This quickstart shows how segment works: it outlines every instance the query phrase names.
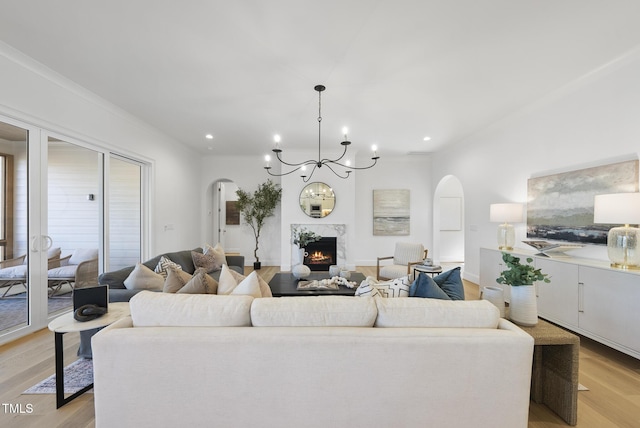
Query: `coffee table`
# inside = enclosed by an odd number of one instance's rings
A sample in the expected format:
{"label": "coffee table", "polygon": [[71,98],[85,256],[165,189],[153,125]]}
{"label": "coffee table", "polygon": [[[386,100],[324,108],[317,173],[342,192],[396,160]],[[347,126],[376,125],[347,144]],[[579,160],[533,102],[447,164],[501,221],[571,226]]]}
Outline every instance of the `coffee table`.
{"label": "coffee table", "polygon": [[[366,278],[361,272],[352,272],[349,281],[357,283],[354,288],[348,288],[342,285],[338,289],[318,290],[297,290],[298,279],[288,272],[281,272],[275,274],[269,283],[272,293],[274,297],[293,296],[307,296],[330,295],[339,295],[354,296],[356,287]],[[329,278],[329,272],[312,272],[310,276],[303,280],[320,280]]]}

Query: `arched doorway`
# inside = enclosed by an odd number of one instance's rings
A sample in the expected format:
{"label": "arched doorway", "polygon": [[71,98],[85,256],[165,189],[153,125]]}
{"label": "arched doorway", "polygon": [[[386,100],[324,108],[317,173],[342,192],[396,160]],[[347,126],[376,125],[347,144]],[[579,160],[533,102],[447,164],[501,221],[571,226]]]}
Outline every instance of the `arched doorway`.
{"label": "arched doorway", "polygon": [[464,245],[465,241],[464,208],[464,194],[462,185],[458,178],[452,175],[447,175],[441,179],[436,188],[433,205],[434,209],[433,217],[434,221],[434,250],[433,259],[441,263],[464,263]]}

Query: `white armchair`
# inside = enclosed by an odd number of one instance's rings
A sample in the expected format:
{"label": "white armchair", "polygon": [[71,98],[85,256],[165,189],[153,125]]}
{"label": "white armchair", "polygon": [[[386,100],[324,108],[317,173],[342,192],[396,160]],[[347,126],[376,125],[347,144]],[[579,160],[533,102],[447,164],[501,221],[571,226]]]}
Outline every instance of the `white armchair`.
{"label": "white armchair", "polygon": [[[428,250],[421,244],[402,242],[398,242],[395,247],[394,256],[377,257],[377,279],[393,279],[402,277],[411,274],[411,266],[422,262],[427,256]],[[380,265],[382,260],[393,260],[393,264],[387,265]]]}

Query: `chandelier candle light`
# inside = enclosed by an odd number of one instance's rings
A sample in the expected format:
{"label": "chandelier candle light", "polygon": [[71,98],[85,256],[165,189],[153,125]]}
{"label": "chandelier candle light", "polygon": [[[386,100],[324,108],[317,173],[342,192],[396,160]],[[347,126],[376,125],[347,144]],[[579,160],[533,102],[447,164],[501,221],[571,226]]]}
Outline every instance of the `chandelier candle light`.
{"label": "chandelier candle light", "polygon": [[[278,174],[271,171],[272,168],[270,164],[271,158],[269,155],[265,156],[266,166],[264,167],[270,175],[279,177],[293,173],[299,170],[302,172],[301,176],[304,182],[308,182],[317,168],[321,168],[325,166],[333,172],[338,177],[344,179],[348,178],[351,172],[355,170],[369,169],[375,166],[379,157],[377,154],[377,147],[374,145],[372,149],[374,153],[372,158],[373,164],[363,167],[354,167],[349,160],[342,161],[346,154],[348,147],[351,143],[347,137],[347,129],[343,128],[344,140],[340,143],[343,147],[343,153],[338,158],[334,159],[322,158],[321,149],[321,124],[322,120],[321,109],[321,94],[326,88],[322,85],[317,85],[313,88],[318,92],[318,111],[318,156],[317,160],[312,159],[297,163],[293,163],[285,162],[281,157],[282,150],[280,146],[281,137],[277,134],[274,138],[276,145],[272,150],[275,154],[278,161],[284,165],[294,168],[292,170]],[[314,166],[308,174],[306,166]]]}
{"label": "chandelier candle light", "polygon": [[515,231],[514,226],[508,223],[515,223],[523,221],[523,205],[518,203],[499,203],[499,204],[490,204],[490,221],[492,222],[503,223],[498,226],[497,232],[498,248],[502,250],[512,251],[515,243]]}

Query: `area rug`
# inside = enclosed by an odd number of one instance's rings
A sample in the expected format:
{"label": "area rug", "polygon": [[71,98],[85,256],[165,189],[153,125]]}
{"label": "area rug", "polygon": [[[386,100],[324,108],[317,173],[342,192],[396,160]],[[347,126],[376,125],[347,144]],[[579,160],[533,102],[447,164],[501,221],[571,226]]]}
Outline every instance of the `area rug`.
{"label": "area rug", "polygon": [[[93,367],[91,359],[79,359],[64,368],[64,373],[65,393],[72,394],[82,389],[93,382]],[[23,394],[56,394],[56,375],[54,374],[23,392]]]}

